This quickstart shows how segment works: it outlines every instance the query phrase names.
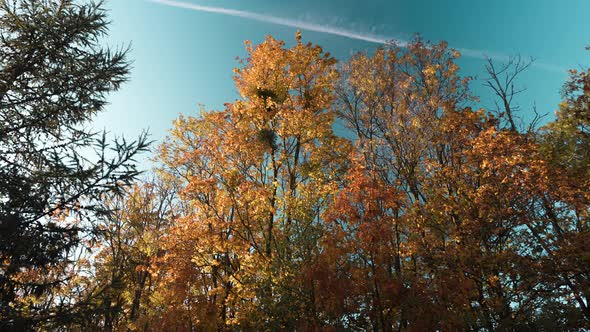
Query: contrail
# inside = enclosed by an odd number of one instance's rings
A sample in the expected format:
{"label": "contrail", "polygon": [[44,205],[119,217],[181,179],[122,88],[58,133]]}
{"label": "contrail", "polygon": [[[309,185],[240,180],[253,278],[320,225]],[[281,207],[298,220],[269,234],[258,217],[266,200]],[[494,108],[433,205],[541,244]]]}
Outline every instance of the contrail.
{"label": "contrail", "polygon": [[[334,35],[356,40],[365,41],[380,44],[389,44],[394,43],[399,46],[404,47],[410,44],[406,40],[365,33],[361,33],[341,28],[323,25],[310,22],[279,17],[252,12],[221,7],[200,5],[186,2],[170,0],[145,0],[152,2],[174,7],[187,9],[196,11],[214,13],[253,20],[268,23],[289,27]],[[493,54],[480,50],[464,48],[456,48],[463,56],[478,59],[490,59],[506,62],[510,57],[502,54]],[[553,65],[534,62],[533,66],[549,71],[555,72],[564,73],[566,69]]]}
{"label": "contrail", "polygon": [[398,40],[393,40],[389,38],[380,37],[375,35],[359,33],[352,31],[313,23],[277,17],[251,12],[220,7],[206,6],[178,1],[168,0],[146,0],[148,1],[165,5],[193,10],[197,11],[215,13],[242,18],[279,25],[335,35],[357,40],[359,40],[381,44],[386,44],[392,41],[395,41],[398,45],[403,46],[407,45],[407,41]]}

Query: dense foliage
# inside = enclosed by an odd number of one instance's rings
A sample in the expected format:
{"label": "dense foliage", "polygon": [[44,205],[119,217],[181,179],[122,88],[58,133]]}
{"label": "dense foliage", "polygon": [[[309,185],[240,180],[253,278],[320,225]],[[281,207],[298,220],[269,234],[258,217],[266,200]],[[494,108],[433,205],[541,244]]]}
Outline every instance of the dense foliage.
{"label": "dense foliage", "polygon": [[[303,43],[299,33],[292,47],[270,37],[258,45],[246,44],[248,55],[233,72],[240,98],[218,111],[202,111],[198,116],[181,116],[155,155],[159,165],[150,180],[132,182],[136,173],[129,161],[145,144],[117,145],[114,161],[89,159],[79,148],[92,142],[102,152],[107,144],[79,127],[104,106],[106,92],[116,89],[128,74],[124,53],[101,51],[96,40],[107,28],[100,5],[78,5],[68,1],[3,1],[1,9],[0,133],[1,317],[2,327],[28,329],[180,331],[320,330],[429,331],[581,331],[590,328],[590,170],[590,71],[571,71],[555,120],[540,128],[530,125],[519,131],[517,109],[511,106],[514,79],[523,67],[520,62],[497,71],[490,61],[490,85],[504,107],[496,112],[479,109],[469,89],[470,79],[458,75],[458,54],[444,43],[432,44],[417,39],[404,48],[393,45],[368,53],[360,53],[340,64],[319,46]],[[344,126],[348,129],[336,135],[334,128]],[[120,188],[132,184],[121,196]]]}

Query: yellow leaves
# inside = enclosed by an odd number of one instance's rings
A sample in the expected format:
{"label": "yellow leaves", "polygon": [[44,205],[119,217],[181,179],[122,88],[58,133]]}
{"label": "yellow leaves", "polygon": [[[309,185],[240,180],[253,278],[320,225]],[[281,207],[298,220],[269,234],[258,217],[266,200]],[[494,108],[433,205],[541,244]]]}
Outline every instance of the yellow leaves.
{"label": "yellow leaves", "polygon": [[437,71],[437,66],[433,65],[430,65],[423,69],[422,73],[428,78],[434,77]]}
{"label": "yellow leaves", "polygon": [[[281,292],[298,278],[299,268],[314,252],[309,249],[323,232],[323,226],[318,222],[320,211],[326,210],[328,199],[338,188],[336,181],[346,169],[347,161],[345,157],[352,149],[348,140],[336,137],[333,132],[334,116],[332,105],[334,98],[334,83],[339,76],[334,67],[335,61],[319,47],[302,43],[298,33],[296,45],[286,50],[283,42],[268,38],[258,46],[246,45],[249,57],[242,62],[242,67],[234,71],[236,85],[243,99],[227,105],[225,111],[204,113],[200,118],[180,118],[175,124],[172,138],[162,148],[161,159],[169,170],[179,173],[183,200],[191,209],[173,225],[167,243],[167,253],[161,264],[172,276],[168,282],[183,291],[188,287],[209,299],[227,295],[233,304],[254,302],[245,312],[257,312],[257,301],[273,301],[264,296],[266,292]],[[291,255],[297,255],[298,260],[286,259]],[[174,296],[184,296],[181,291]]]}
{"label": "yellow leaves", "polygon": [[300,44],[301,43],[302,35],[300,30],[297,30],[296,32],[296,36],[295,38],[298,44]]}
{"label": "yellow leaves", "polygon": [[421,129],[421,123],[419,118],[418,117],[414,117],[413,119],[412,117],[411,124],[412,126],[419,129],[420,127]]}
{"label": "yellow leaves", "polygon": [[[418,41],[406,48],[379,49],[373,55],[357,54],[336,73],[334,60],[319,47],[302,43],[298,32],[293,48],[269,37],[260,45],[247,44],[248,56],[235,71],[235,81],[242,98],[219,111],[208,112],[197,118],[179,117],[171,138],[162,147],[163,172],[181,188],[184,209],[166,234],[158,276],[164,279],[160,304],[176,303],[175,310],[191,313],[191,322],[205,322],[226,328],[265,329],[271,321],[278,330],[289,311],[294,321],[307,315],[311,302],[325,321],[340,321],[346,317],[369,317],[380,314],[397,323],[402,302],[407,313],[425,318],[424,307],[434,308],[430,317],[467,312],[480,290],[489,303],[497,300],[497,295],[477,287],[483,283],[513,292],[505,282],[508,274],[516,283],[526,273],[507,271],[538,252],[522,248],[537,241],[526,232],[529,225],[538,223],[542,238],[553,243],[560,241],[558,233],[552,233],[543,199],[547,199],[560,223],[586,218],[588,196],[581,190],[589,181],[576,185],[543,158],[533,137],[498,129],[498,120],[482,111],[459,107],[466,101],[468,80],[457,76],[456,51],[448,50],[446,45],[429,45]],[[355,131],[355,144],[333,133],[336,115]],[[140,250],[158,256],[159,246]],[[460,323],[448,325],[450,330],[461,330]],[[143,241],[157,244],[157,238],[144,237]],[[373,308],[379,301],[385,310]],[[220,318],[222,310],[228,315],[224,321]],[[385,295],[377,300],[376,289]],[[145,271],[142,264],[135,272]],[[132,203],[141,207],[141,199]]]}

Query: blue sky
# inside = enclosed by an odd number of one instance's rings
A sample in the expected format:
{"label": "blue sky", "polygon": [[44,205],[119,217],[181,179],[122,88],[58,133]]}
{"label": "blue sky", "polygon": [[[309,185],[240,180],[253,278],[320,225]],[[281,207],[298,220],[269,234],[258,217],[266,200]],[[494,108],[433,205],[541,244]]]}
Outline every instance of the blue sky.
{"label": "blue sky", "polygon": [[[120,90],[109,97],[110,105],[97,119],[94,125],[97,129],[105,128],[113,134],[132,137],[148,127],[154,140],[162,140],[178,114],[198,114],[200,103],[207,109],[220,109],[224,103],[238,98],[232,79],[232,68],[237,65],[236,58],[245,56],[244,39],[259,43],[268,34],[292,44],[297,28],[275,23],[300,24],[304,40],[318,44],[342,61],[357,51],[371,51],[380,44],[362,39],[388,39],[409,40],[418,32],[426,39],[434,41],[447,40],[451,47],[465,50],[466,56],[459,61],[462,74],[484,78],[484,62],[480,57],[482,53],[493,55],[499,60],[511,55],[533,56],[538,64],[523,74],[519,83],[528,89],[518,100],[525,113],[535,102],[539,111],[553,113],[560,99],[559,90],[567,76],[565,70],[590,64],[590,52],[583,50],[590,42],[590,24],[586,16],[590,9],[590,0],[455,0],[451,1],[431,0],[329,0],[274,1],[266,0],[177,0],[176,4],[216,7],[220,11],[239,11],[249,13],[243,17],[191,9],[143,0],[108,0],[105,4],[112,22],[107,43],[114,47],[132,45],[130,57],[133,61],[133,68],[129,82]],[[475,80],[472,85],[484,105],[491,105],[491,98],[487,90],[482,88],[483,81]],[[357,36],[350,39],[341,34]]]}

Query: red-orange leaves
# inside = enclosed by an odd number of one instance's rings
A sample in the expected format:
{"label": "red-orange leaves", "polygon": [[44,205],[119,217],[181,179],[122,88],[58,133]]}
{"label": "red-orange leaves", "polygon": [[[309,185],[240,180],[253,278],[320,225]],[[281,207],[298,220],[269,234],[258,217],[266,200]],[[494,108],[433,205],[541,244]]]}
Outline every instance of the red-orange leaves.
{"label": "red-orange leaves", "polygon": [[318,279],[320,286],[318,290],[320,308],[326,311],[336,326],[342,326],[346,320],[351,327],[369,328],[372,323],[359,321],[355,322],[349,320],[358,315],[370,317],[384,328],[394,325],[399,317],[402,287],[402,276],[400,263],[404,258],[400,252],[401,228],[398,217],[404,201],[403,195],[395,188],[384,183],[376,173],[365,168],[358,157],[352,157],[352,164],[342,189],[334,198],[331,205],[324,215],[329,230],[323,242],[322,254],[316,266],[314,277]]}
{"label": "red-orange leaves", "polygon": [[[458,76],[457,53],[444,44],[432,45],[416,40],[403,48],[394,46],[368,54],[358,54],[341,67],[318,46],[302,43],[299,34],[292,48],[269,36],[260,46],[247,43],[248,56],[235,71],[235,81],[241,98],[220,111],[204,112],[197,117],[178,118],[170,138],[161,147],[162,177],[178,185],[184,210],[164,237],[157,272],[161,282],[155,298],[165,322],[176,329],[227,330],[318,330],[323,329],[396,331],[515,330],[555,330],[584,325],[583,314],[590,315],[586,302],[590,294],[588,264],[588,173],[584,131],[585,121],[576,109],[584,107],[585,76],[579,78],[562,108],[559,123],[549,125],[541,135],[501,129],[500,121],[484,111],[462,106],[471,101],[466,79]],[[336,136],[332,127],[343,123],[351,130],[345,134],[355,142]],[[572,324],[549,318],[566,315]]]}

